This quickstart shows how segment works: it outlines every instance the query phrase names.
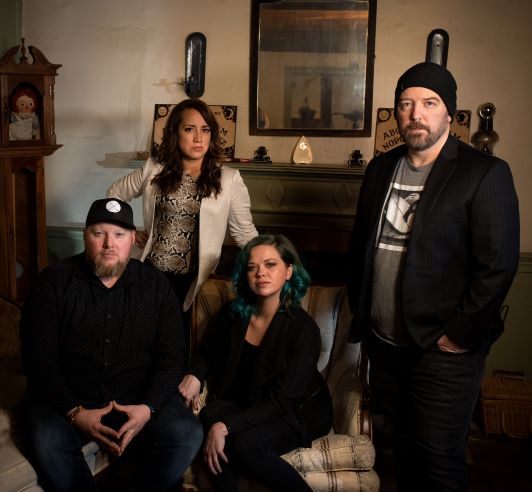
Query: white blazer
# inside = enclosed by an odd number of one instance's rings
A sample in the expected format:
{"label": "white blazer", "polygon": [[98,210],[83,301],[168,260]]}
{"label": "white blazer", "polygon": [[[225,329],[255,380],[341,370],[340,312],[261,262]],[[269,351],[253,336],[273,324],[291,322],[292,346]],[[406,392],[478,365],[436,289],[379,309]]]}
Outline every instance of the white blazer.
{"label": "white blazer", "polygon": [[[198,270],[197,275],[190,288],[183,303],[183,310],[188,310],[202,285],[215,270],[219,261],[227,227],[231,236],[238,246],[242,247],[257,234],[250,211],[250,200],[248,191],[238,170],[223,165],[221,179],[221,190],[215,199],[214,195],[202,199],[200,207],[199,225]],[[142,167],[119,179],[112,184],[107,191],[107,196],[120,199],[127,202],[142,195],[143,201],[143,214],[144,228],[150,233],[144,250],[134,247],[131,255],[143,261],[151,250],[153,239],[153,228],[156,198],[156,188],[152,183],[153,177],[159,173],[162,167],[155,159],[150,157]]]}

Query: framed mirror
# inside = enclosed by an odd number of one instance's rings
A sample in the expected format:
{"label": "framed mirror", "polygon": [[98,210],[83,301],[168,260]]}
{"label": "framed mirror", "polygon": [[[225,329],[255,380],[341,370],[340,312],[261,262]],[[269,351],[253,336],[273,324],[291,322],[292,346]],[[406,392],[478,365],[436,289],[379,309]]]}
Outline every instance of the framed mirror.
{"label": "framed mirror", "polygon": [[252,0],[251,23],[250,100],[250,135],[263,135],[360,136],[371,136],[372,96],[376,0]]}

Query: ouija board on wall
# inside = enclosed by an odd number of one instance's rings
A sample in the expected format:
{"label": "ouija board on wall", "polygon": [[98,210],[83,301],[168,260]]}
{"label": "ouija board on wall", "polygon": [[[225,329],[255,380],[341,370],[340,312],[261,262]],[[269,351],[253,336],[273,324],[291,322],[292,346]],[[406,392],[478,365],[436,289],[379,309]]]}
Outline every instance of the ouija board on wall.
{"label": "ouija board on wall", "polygon": [[[376,122],[374,156],[384,153],[403,143],[403,141],[399,133],[398,126],[394,116],[392,108],[378,108]],[[471,118],[471,111],[467,110],[457,110],[456,114],[451,123],[450,131],[456,138],[466,143],[469,143],[470,122]]]}

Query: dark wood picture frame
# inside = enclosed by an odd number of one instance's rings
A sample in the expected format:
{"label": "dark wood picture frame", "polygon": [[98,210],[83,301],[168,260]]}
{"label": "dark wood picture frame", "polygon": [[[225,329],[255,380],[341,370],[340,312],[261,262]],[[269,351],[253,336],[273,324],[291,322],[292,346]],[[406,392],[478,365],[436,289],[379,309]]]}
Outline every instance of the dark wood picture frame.
{"label": "dark wood picture frame", "polygon": [[[249,112],[249,135],[271,135],[288,136],[292,135],[354,137],[371,136],[371,130],[376,14],[376,0],[335,0],[311,1],[275,0],[252,0],[251,17]],[[289,79],[294,70],[309,71],[308,85],[319,76],[319,103],[313,103],[304,94],[300,94],[300,101],[294,104],[287,90],[290,83]],[[340,73],[345,78],[350,70],[354,78],[345,87],[353,87],[351,96],[335,95],[335,88],[339,83]],[[275,60],[272,70],[264,69],[265,58]],[[285,117],[289,106],[296,107],[299,117],[293,110],[290,118]],[[345,47],[356,47],[360,50],[353,58],[352,53]],[[336,56],[339,62],[321,63],[317,60],[328,60]],[[263,104],[266,91],[270,100]],[[353,63],[355,58],[365,65]]]}

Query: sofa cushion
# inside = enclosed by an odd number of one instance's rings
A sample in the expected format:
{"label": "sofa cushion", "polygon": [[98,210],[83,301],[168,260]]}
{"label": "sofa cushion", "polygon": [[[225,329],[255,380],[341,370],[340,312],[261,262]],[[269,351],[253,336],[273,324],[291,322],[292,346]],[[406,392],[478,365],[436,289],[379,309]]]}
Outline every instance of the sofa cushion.
{"label": "sofa cushion", "polygon": [[311,286],[302,300],[301,305],[314,320],[320,329],[321,343],[320,356],[318,362],[318,369],[326,378],[329,365],[331,353],[335,336],[338,312],[342,295],[345,290],[343,287],[333,287]]}
{"label": "sofa cushion", "polygon": [[310,448],[298,448],[289,453],[283,455],[283,458],[302,474],[319,471],[326,472],[332,471],[349,470],[368,471],[373,467],[375,458],[375,452],[372,444],[368,437],[363,435],[353,436],[338,434],[330,434],[313,441]]}
{"label": "sofa cushion", "polygon": [[41,490],[37,485],[37,480],[35,472],[33,468],[21,453],[12,440],[12,431],[10,423],[10,414],[4,409],[0,409],[0,491]]}
{"label": "sofa cushion", "polygon": [[356,491],[363,492],[380,492],[380,481],[377,473],[373,470],[367,471],[347,471],[325,472],[310,472],[302,474],[313,492],[335,492]]}
{"label": "sofa cushion", "polygon": [[230,279],[211,279],[203,285],[194,302],[192,309],[192,320],[191,347],[193,351],[200,342],[209,323],[215,318],[221,307],[234,298],[234,293],[232,290],[232,284]]}

